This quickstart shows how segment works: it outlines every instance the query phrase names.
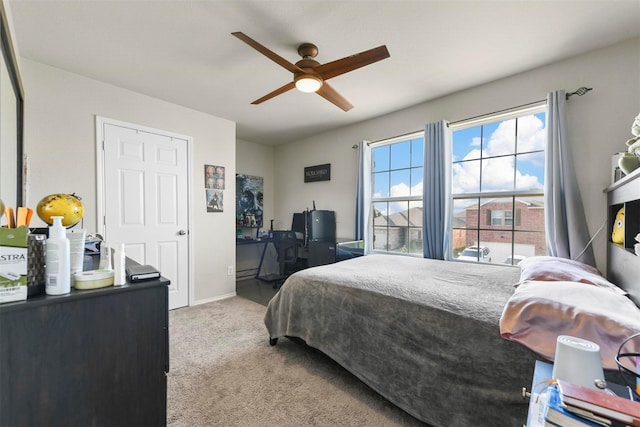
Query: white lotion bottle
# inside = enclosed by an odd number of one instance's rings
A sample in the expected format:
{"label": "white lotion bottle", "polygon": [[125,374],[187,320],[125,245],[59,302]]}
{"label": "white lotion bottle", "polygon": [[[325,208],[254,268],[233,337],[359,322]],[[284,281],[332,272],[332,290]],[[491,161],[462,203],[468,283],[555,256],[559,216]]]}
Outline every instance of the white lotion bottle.
{"label": "white lotion bottle", "polygon": [[80,229],[76,230],[66,230],[66,236],[69,240],[70,244],[70,276],[72,280],[72,286],[74,286],[74,274],[82,272],[84,264],[84,256],[86,233],[86,229]]}
{"label": "white lotion bottle", "polygon": [[112,270],[111,251],[110,247],[103,241],[100,246],[100,250],[99,267],[97,267],[101,270]]}
{"label": "white lotion bottle", "polygon": [[116,248],[114,255],[114,286],[121,286],[126,284],[126,267],[125,263],[126,259],[125,252],[125,246],[121,242]]}
{"label": "white lotion bottle", "polygon": [[63,216],[52,216],[53,223],[49,228],[49,236],[46,242],[46,265],[45,269],[46,281],[45,290],[47,295],[60,295],[70,293],[70,243],[66,235],[66,231],[62,224]]}

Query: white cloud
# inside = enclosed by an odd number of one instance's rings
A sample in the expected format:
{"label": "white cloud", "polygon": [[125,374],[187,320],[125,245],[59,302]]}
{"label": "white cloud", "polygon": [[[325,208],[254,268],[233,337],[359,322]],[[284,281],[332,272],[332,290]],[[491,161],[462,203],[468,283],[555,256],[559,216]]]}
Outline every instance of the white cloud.
{"label": "white cloud", "polygon": [[[512,190],[515,175],[518,188],[541,188],[542,184],[535,175],[531,175],[518,170],[514,171],[513,157],[507,156],[484,161],[482,173],[483,191]],[[518,152],[544,149],[545,133],[542,121],[534,116],[529,116],[518,119]],[[482,157],[488,157],[505,154],[513,154],[515,129],[516,120],[509,120],[500,123],[496,130],[489,136]],[[453,193],[479,192],[480,167],[480,161],[469,161],[453,165]],[[480,150],[474,149],[465,155],[465,160],[479,158]],[[527,160],[536,163],[539,167],[544,160],[544,156],[528,156]],[[471,145],[475,146],[478,138],[474,138]]]}

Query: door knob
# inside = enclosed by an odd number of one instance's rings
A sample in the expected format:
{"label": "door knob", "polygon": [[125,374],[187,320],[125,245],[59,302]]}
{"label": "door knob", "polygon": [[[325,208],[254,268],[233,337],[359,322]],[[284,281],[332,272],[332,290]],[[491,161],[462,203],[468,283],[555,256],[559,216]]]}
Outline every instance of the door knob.
{"label": "door knob", "polygon": [[184,230],[179,230],[178,233],[178,235],[185,235],[188,233]]}

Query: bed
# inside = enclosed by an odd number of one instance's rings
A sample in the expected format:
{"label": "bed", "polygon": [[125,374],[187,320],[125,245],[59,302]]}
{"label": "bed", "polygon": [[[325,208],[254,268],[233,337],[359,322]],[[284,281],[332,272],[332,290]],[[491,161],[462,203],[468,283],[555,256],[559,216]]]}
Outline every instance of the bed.
{"label": "bed", "polygon": [[268,306],[265,322],[273,345],[280,337],[295,337],[322,351],[384,397],[416,418],[434,426],[463,426],[468,425],[517,426],[525,420],[528,402],[521,398],[521,388],[530,385],[536,354],[520,344],[502,338],[498,328],[499,319],[520,275],[518,267],[441,261],[393,255],[375,254],[300,271],[290,276]]}
{"label": "bed", "polygon": [[374,254],[300,271],[289,277],[267,307],[265,322],[272,346],[282,337],[296,338],[323,352],[384,397],[416,418],[433,426],[518,426],[526,420],[528,402],[521,397],[522,386],[530,386],[535,360],[553,360],[558,335],[576,336],[599,343],[607,379],[616,379],[615,353],[624,339],[640,331],[640,310],[622,289],[606,280],[595,268],[566,259],[549,257],[530,257],[520,262],[520,268],[501,265],[442,261],[394,255]]}

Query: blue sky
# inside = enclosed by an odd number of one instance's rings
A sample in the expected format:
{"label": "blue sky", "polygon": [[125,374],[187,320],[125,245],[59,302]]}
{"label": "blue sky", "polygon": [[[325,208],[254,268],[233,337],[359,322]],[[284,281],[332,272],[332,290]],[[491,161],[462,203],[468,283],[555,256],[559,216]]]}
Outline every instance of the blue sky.
{"label": "blue sky", "polygon": [[[516,189],[538,189],[543,187],[544,160],[545,122],[545,113],[538,114],[481,126],[460,130],[454,132],[452,152],[454,161],[452,186],[454,193],[509,190]],[[516,126],[517,124],[518,137],[516,141]]]}
{"label": "blue sky", "polygon": [[[485,191],[509,191],[515,189],[539,189],[543,188],[545,126],[545,112],[533,115],[454,131],[452,145],[453,167],[452,190],[454,194]],[[423,157],[423,139],[419,138],[401,143],[374,148],[372,153],[374,162],[374,196],[378,197],[420,195],[422,191]],[[390,204],[389,213],[406,210],[407,204]],[[518,134],[516,141],[516,126]]]}

